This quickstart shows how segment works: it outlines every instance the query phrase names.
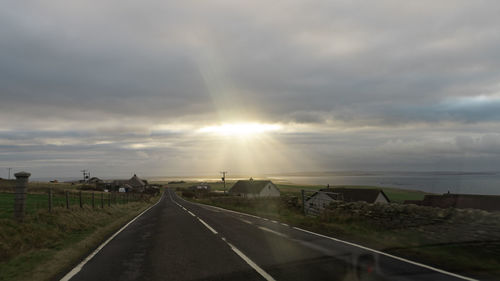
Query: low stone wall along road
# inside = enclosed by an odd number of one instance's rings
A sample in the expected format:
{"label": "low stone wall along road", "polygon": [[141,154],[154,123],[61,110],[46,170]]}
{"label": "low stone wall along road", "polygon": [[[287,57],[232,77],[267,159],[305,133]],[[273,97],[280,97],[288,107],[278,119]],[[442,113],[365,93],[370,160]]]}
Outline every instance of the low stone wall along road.
{"label": "low stone wall along road", "polygon": [[167,189],[160,202],[127,226],[96,253],[65,276],[63,280],[81,281],[90,280],[286,280],[474,280],[468,278],[387,255],[353,244],[312,233],[277,222],[253,216],[184,201],[172,191]]}

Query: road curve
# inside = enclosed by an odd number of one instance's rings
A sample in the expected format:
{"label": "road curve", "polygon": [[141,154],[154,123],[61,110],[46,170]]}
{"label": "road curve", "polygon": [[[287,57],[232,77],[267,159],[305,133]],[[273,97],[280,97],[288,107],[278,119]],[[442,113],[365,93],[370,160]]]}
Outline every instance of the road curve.
{"label": "road curve", "polygon": [[65,278],[73,281],[88,280],[280,280],[419,280],[474,280],[469,278],[427,268],[326,237],[300,230],[281,223],[218,208],[188,202],[176,196],[175,192],[166,189],[161,201],[133,222],[113,239],[78,270],[74,270]]}

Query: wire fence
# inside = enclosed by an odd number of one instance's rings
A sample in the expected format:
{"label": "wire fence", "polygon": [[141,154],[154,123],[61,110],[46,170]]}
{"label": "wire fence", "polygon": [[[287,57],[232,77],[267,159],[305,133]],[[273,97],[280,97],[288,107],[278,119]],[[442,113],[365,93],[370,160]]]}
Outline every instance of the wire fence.
{"label": "wire fence", "polygon": [[[25,214],[33,213],[41,209],[51,211],[57,208],[78,209],[83,209],[84,207],[99,208],[104,208],[119,204],[126,204],[130,202],[135,202],[147,200],[153,195],[141,193],[133,193],[129,192],[125,193],[115,192],[102,192],[74,191],[49,189],[44,192],[28,193],[25,202]],[[6,218],[13,217],[14,211],[14,202],[15,194],[11,192],[0,192],[0,218]]]}
{"label": "wire fence", "polygon": [[302,201],[303,211],[305,215],[316,216],[320,214],[332,201],[344,201],[343,194],[339,193],[323,191],[313,190],[307,190],[303,189],[301,193]]}

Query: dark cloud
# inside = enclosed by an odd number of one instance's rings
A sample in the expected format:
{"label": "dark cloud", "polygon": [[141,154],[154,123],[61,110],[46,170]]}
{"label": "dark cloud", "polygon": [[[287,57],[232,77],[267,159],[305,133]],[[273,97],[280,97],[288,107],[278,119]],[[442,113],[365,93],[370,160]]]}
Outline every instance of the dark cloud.
{"label": "dark cloud", "polygon": [[[345,163],[382,163],[387,166],[415,150],[443,155],[460,155],[468,149],[474,154],[496,151],[496,143],[488,133],[500,120],[500,61],[499,4],[486,1],[421,1],[412,4],[387,0],[383,1],[331,1],[327,3],[302,1],[271,3],[260,1],[236,4],[230,1],[193,2],[187,1],[113,1],[99,4],[83,1],[34,2],[29,5],[18,1],[0,3],[0,140],[1,166],[16,159],[14,151],[42,155],[35,159],[53,159],[46,151],[59,155],[62,150],[75,151],[59,163],[95,150],[95,159],[109,159],[131,151],[144,162],[155,155],[194,159],[187,151],[189,147],[201,155],[199,136],[193,133],[200,126],[222,122],[245,121],[278,122],[296,128],[275,136],[285,143],[306,149],[326,166],[333,165],[325,155],[342,156]],[[417,158],[407,165],[424,166],[425,160]],[[369,150],[378,147],[387,153],[383,156]],[[365,128],[377,128],[367,136]],[[445,149],[449,141],[456,150]],[[370,162],[359,155],[372,155]],[[319,147],[328,153],[316,153]]]}

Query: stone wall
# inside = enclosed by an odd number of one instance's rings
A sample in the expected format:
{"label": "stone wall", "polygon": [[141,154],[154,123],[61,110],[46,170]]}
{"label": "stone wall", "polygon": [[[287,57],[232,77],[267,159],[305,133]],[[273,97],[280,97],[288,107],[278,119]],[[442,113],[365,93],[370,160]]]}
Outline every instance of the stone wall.
{"label": "stone wall", "polygon": [[444,242],[459,241],[500,240],[500,212],[487,212],[482,210],[449,208],[447,209],[423,206],[400,204],[370,204],[363,202],[357,202],[349,203],[337,201],[331,203],[320,216],[321,220],[327,222],[348,222],[353,221],[365,223],[368,226],[380,229],[385,229],[393,231],[404,230],[411,230],[427,236],[432,240],[441,240]]}

